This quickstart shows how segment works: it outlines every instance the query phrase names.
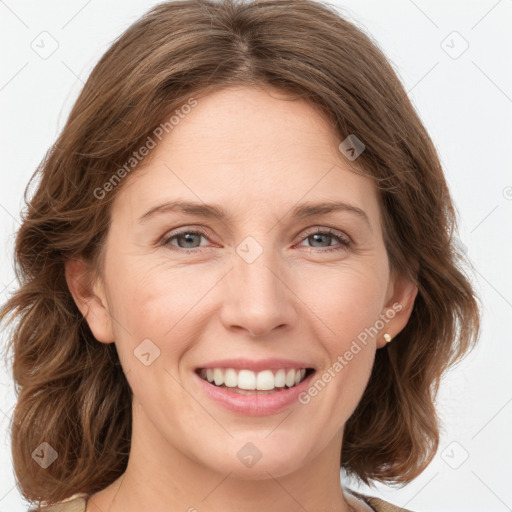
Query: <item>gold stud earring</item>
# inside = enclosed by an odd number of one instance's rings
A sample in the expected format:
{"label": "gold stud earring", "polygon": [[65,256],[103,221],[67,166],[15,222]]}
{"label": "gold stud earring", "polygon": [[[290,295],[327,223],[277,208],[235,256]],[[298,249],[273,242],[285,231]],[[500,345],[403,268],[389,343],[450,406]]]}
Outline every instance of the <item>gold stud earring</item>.
{"label": "gold stud earring", "polygon": [[392,336],[389,334],[388,333],[384,333],[383,336],[384,340],[388,343],[392,340]]}

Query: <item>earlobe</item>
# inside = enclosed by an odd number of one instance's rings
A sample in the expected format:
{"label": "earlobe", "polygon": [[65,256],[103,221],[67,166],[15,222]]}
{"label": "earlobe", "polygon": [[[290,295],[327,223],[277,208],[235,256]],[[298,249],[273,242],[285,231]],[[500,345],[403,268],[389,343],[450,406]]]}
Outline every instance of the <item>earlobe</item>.
{"label": "earlobe", "polygon": [[415,300],[418,290],[417,286],[410,280],[402,276],[394,279],[391,291],[391,295],[388,299],[385,306],[384,313],[388,321],[377,338],[377,348],[381,348],[393,340],[406,326],[413,309]]}
{"label": "earlobe", "polygon": [[79,258],[73,258],[65,261],[65,276],[68,287],[78,308],[86,320],[95,338],[102,343],[110,343],[114,341],[114,336],[112,326],[111,316],[108,310],[103,285],[100,281],[93,282],[91,278],[92,273],[90,267],[83,261]]}

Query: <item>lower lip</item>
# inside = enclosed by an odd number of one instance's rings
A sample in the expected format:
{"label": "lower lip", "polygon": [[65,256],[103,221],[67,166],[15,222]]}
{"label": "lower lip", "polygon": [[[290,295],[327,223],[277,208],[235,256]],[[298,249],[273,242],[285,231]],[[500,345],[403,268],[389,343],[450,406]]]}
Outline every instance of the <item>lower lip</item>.
{"label": "lower lip", "polygon": [[298,395],[307,389],[312,377],[317,372],[313,372],[300,383],[294,387],[273,393],[267,394],[259,394],[249,395],[237,393],[226,388],[218,387],[201,378],[195,371],[194,374],[202,388],[209,397],[222,406],[227,409],[237,413],[249,416],[256,416],[273,414],[277,413],[298,402]]}

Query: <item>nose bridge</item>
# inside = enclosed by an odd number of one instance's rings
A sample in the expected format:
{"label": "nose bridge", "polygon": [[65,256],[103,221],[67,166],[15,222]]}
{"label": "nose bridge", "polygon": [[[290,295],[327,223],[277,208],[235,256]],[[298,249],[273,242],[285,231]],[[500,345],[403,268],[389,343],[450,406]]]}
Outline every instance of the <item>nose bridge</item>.
{"label": "nose bridge", "polygon": [[281,288],[283,285],[278,277],[283,274],[279,259],[271,246],[271,236],[266,236],[264,241],[253,236],[247,236],[236,248],[235,266],[234,270],[239,276],[240,281],[244,288],[237,291],[252,293],[254,300],[262,300],[265,304],[275,300],[277,295],[282,295]]}
{"label": "nose bridge", "polygon": [[233,268],[228,279],[230,285],[226,320],[228,324],[244,327],[253,334],[263,334],[280,325],[290,323],[293,308],[290,298],[290,292],[283,282],[285,278],[281,260],[271,247],[270,236],[265,237],[267,247],[254,236],[249,236],[236,246],[233,261]]}

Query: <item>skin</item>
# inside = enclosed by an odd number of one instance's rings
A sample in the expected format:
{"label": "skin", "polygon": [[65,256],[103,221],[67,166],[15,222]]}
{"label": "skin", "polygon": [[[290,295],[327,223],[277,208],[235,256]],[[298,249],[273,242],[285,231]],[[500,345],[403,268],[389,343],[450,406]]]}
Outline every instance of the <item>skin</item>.
{"label": "skin", "polygon": [[[323,115],[302,100],[290,101],[276,90],[242,87],[232,87],[200,98],[197,105],[152,151],[150,163],[127,177],[113,204],[111,225],[106,244],[103,276],[84,289],[87,268],[80,260],[67,262],[65,278],[98,343],[115,343],[124,371],[134,392],[132,445],[127,470],[117,481],[89,498],[87,511],[197,511],[290,512],[300,510],[333,511],[367,510],[362,503],[342,491],[338,468],[345,425],[358,404],[370,376],[376,350],[384,346],[384,331],[394,336],[407,324],[417,290],[412,283],[391,275],[381,227],[381,214],[374,182],[349,170],[357,162],[349,162],[338,150],[339,139]],[[366,345],[309,404],[295,403],[281,413],[249,417],[226,410],[206,396],[193,376],[194,369],[211,360],[233,357],[262,358],[279,357],[309,361],[321,376],[363,331],[396,303],[403,307]],[[223,221],[170,211],[139,224],[138,217],[155,205],[175,198],[222,205],[232,217]],[[300,202],[344,201],[365,210],[369,223],[347,210],[301,219],[292,219],[289,212]],[[147,367],[134,356],[134,349],[147,337],[160,349],[160,355]],[[250,264],[235,251],[248,235],[254,238],[264,251]],[[248,441],[256,445],[263,457],[250,469],[240,462],[236,454]],[[197,235],[188,241],[176,236],[167,246],[157,244],[165,235],[177,232],[177,228],[205,229],[208,237]],[[352,245],[346,249],[334,235],[314,240],[308,228],[332,228],[351,239]]]}

